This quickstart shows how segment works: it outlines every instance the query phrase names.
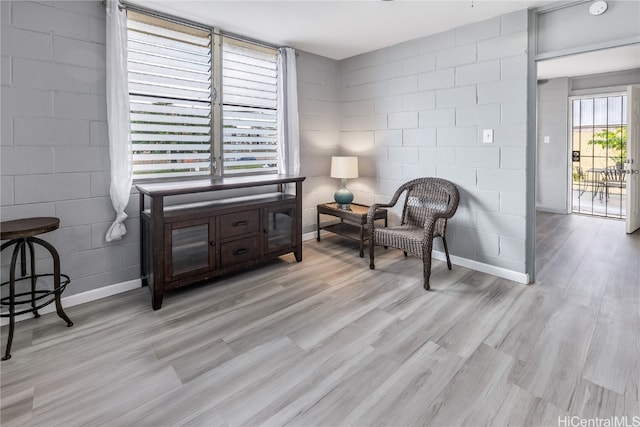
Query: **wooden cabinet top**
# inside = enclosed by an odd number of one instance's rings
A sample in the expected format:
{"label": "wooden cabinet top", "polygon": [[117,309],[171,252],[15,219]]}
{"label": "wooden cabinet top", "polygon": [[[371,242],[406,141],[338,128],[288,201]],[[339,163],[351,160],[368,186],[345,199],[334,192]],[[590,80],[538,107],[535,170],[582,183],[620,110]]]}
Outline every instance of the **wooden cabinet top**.
{"label": "wooden cabinet top", "polygon": [[186,180],[136,184],[136,188],[142,193],[151,197],[157,197],[186,194],[232,189],[281,184],[304,181],[306,177],[287,175],[279,175],[271,174],[269,175],[215,178],[210,178],[198,180]]}

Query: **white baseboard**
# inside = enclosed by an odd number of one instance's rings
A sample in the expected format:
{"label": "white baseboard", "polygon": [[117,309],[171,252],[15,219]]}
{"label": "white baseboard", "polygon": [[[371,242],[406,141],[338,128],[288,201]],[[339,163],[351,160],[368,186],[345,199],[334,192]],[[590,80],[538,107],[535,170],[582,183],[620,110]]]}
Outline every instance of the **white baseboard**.
{"label": "white baseboard", "polygon": [[[529,275],[525,273],[520,273],[515,271],[468,259],[452,255],[450,256],[452,264],[467,268],[516,282],[524,284],[529,284]],[[433,251],[432,258],[442,261],[447,261],[444,252],[437,251]]]}
{"label": "white baseboard", "polygon": [[[302,235],[302,239],[303,241],[312,240],[317,238],[317,233],[316,231],[312,231],[312,232],[305,233]],[[325,231],[321,230],[321,236],[323,236],[325,235]]]}
{"label": "white baseboard", "polygon": [[[450,256],[452,264],[478,271],[523,284],[529,284],[529,275],[525,273],[521,273],[503,268],[453,255]],[[444,252],[436,251],[432,252],[432,258],[442,261],[447,261]],[[315,239],[317,235],[315,231],[303,234],[303,241]],[[333,234],[321,229],[321,236],[325,236],[325,234]]]}
{"label": "white baseboard", "polygon": [[[61,298],[62,307],[66,308],[97,300],[141,287],[141,279],[135,279],[129,281],[115,284],[65,297]],[[38,310],[41,315],[53,312],[55,312],[55,304],[52,303]],[[29,313],[26,313],[15,317],[16,322],[33,318],[33,314]],[[9,324],[9,318],[2,318],[0,325],[3,326]]]}

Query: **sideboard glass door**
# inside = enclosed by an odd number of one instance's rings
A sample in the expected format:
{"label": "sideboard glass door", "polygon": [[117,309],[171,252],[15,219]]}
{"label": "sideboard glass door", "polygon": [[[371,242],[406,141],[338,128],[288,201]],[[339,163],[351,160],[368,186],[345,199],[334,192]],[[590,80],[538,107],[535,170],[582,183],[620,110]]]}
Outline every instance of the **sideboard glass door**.
{"label": "sideboard glass door", "polygon": [[207,271],[215,267],[215,244],[212,239],[213,233],[213,220],[209,218],[204,218],[199,220],[183,221],[165,225],[171,230],[168,234],[170,240],[167,247],[169,259],[167,261],[166,265],[169,271],[165,271],[167,276],[170,280],[184,275],[189,275],[203,271]]}
{"label": "sideboard glass door", "polygon": [[267,226],[266,230],[265,253],[276,252],[283,249],[293,247],[295,240],[295,204],[267,208],[264,210],[265,214],[264,222]]}

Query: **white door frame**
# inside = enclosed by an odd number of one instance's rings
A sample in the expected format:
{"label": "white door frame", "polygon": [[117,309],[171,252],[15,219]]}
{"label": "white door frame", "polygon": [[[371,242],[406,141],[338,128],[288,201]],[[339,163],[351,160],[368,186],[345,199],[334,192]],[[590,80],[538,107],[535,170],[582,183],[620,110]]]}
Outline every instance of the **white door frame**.
{"label": "white door frame", "polygon": [[630,234],[640,228],[640,125],[640,86],[629,86],[627,92],[627,148],[626,177],[626,191],[627,195],[626,204],[626,216],[625,225],[626,233]]}

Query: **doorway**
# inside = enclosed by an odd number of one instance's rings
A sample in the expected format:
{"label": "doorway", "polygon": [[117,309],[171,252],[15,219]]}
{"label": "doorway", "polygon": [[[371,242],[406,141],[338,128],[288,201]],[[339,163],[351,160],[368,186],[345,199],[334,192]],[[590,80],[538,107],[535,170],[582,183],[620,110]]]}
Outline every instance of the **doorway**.
{"label": "doorway", "polygon": [[[627,46],[535,61],[537,78],[536,93],[536,119],[535,150],[528,155],[534,160],[532,167],[535,171],[535,210],[559,215],[549,215],[548,220],[555,221],[563,215],[578,220],[583,217],[585,221],[602,220],[603,224],[619,224],[626,215],[626,222],[638,215],[628,215],[638,203],[625,200],[622,188],[614,188],[611,180],[607,189],[602,183],[602,174],[595,179],[599,188],[590,187],[593,180],[585,176],[585,170],[596,168],[596,157],[603,157],[606,162],[603,168],[615,165],[606,152],[598,154],[588,142],[593,139],[594,127],[601,124],[602,120],[576,122],[576,127],[592,125],[592,138],[582,135],[582,140],[575,138],[577,146],[574,150],[573,101],[591,98],[593,103],[584,100],[584,109],[575,112],[576,119],[581,120],[591,106],[592,113],[596,106],[601,106],[604,101],[596,103],[595,99],[626,95],[624,104],[625,110],[620,112],[621,120],[606,120],[604,125],[624,125],[628,128],[628,113],[631,103],[627,90],[628,86],[640,83],[640,43],[628,47],[630,54],[618,54],[623,50],[627,52]],[[533,266],[529,271],[535,278],[539,267],[547,261],[541,254],[546,245],[539,240],[539,235],[534,233],[532,256],[528,261]],[[615,65],[612,60],[617,58],[633,58],[635,63],[613,68],[604,73],[600,70],[593,72],[592,65]],[[581,151],[580,143],[591,149],[591,164],[581,164],[582,156],[574,162],[573,151]],[[602,192],[604,212],[597,209],[600,202],[600,192]],[[600,52],[615,52],[615,55],[600,57]],[[638,146],[640,151],[640,137],[636,145],[628,142],[628,149]],[[635,174],[624,177],[628,181],[634,178]],[[582,215],[570,215],[578,210],[582,211]],[[573,199],[581,194],[578,205]],[[626,194],[627,199],[636,193]],[[616,197],[620,204],[616,206]]]}
{"label": "doorway", "polygon": [[620,219],[626,218],[626,174],[624,163],[627,157],[627,94],[619,94],[578,97],[570,97],[570,143],[572,168],[570,179],[572,213]]}

